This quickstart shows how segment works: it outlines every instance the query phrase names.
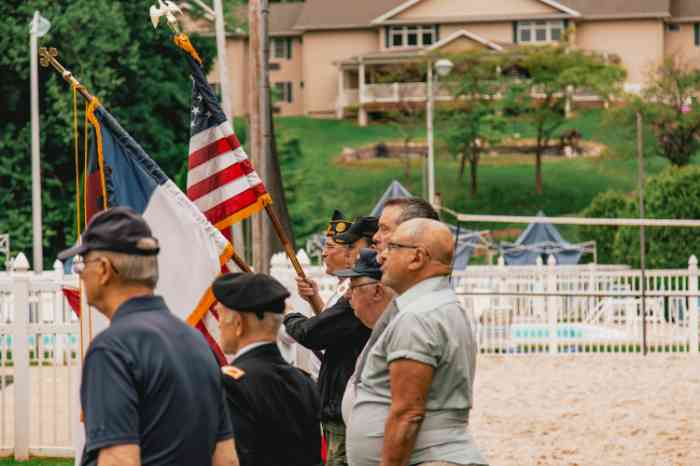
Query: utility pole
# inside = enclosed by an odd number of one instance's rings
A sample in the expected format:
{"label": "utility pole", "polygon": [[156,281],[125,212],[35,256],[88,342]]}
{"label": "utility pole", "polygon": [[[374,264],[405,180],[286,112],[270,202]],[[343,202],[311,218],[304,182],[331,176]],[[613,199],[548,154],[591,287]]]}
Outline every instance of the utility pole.
{"label": "utility pole", "polygon": [[33,268],[36,273],[43,273],[42,217],[41,181],[39,121],[38,61],[38,38],[46,34],[50,27],[49,21],[42,17],[39,12],[35,11],[30,27],[30,68],[31,124],[32,131],[31,144],[32,195],[32,220],[33,242]]}
{"label": "utility pole", "polygon": [[[261,0],[250,0],[248,5],[249,23],[249,61],[250,65],[249,82],[249,129],[248,133],[250,157],[254,167],[263,181],[265,181],[263,143],[262,138],[261,83],[262,59],[263,54],[261,40]],[[266,220],[263,215],[253,215],[251,219],[251,236],[252,262],[254,270],[260,273],[266,269],[264,248],[265,240],[264,232]]]}
{"label": "utility pole", "polygon": [[[219,75],[222,105],[224,111],[232,126],[234,125],[233,97],[229,87],[230,83],[228,72],[225,24],[222,0],[213,0],[214,8],[217,51],[217,60],[219,71]],[[241,222],[237,222],[232,226],[233,232],[233,244],[236,252],[240,257],[245,257],[245,244],[243,230]]]}

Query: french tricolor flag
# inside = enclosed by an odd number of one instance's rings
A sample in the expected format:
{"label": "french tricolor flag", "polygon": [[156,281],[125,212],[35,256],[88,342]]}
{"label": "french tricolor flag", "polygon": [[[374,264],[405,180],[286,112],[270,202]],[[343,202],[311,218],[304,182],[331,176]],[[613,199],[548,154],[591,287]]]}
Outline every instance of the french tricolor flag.
{"label": "french tricolor flag", "polygon": [[94,99],[88,110],[88,118],[93,129],[88,174],[86,178],[86,220],[103,208],[117,206],[128,206],[143,215],[160,244],[159,265],[159,280],[156,293],[162,295],[172,312],[201,331],[219,359],[220,363],[225,364],[224,356],[218,345],[218,329],[216,318],[210,309],[215,300],[209,286],[234,253],[231,244],[192,201],[174,184],[106,109]]}

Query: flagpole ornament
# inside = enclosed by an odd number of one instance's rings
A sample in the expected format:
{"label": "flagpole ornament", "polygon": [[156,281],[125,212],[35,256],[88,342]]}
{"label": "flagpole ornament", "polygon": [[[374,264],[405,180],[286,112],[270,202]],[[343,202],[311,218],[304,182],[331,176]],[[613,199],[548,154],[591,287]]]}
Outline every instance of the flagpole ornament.
{"label": "flagpole ornament", "polygon": [[183,13],[181,9],[173,2],[169,0],[158,0],[158,5],[151,5],[149,12],[150,18],[153,25],[156,30],[159,25],[161,17],[165,16],[169,27],[173,30],[174,33],[179,34],[180,32],[178,21],[175,15],[178,14],[182,15]]}
{"label": "flagpole ornament", "polygon": [[87,90],[84,85],[77,80],[70,71],[65,68],[57,59],[58,53],[57,49],[52,47],[51,48],[41,47],[39,50],[39,62],[42,67],[52,66],[63,78],[67,82],[77,89],[84,98],[91,102],[95,98]]}

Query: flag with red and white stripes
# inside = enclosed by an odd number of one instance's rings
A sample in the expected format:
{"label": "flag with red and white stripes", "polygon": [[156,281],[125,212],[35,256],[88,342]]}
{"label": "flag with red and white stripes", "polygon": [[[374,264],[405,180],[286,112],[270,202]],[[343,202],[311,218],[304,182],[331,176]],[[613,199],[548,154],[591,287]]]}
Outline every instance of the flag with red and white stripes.
{"label": "flag with red and white stripes", "polygon": [[200,64],[188,54],[187,59],[191,69],[193,88],[191,114],[191,135],[189,151],[187,186],[187,195],[214,226],[230,239],[230,226],[259,211],[271,202],[270,196],[235,134],[232,123],[223,112]]}
{"label": "flag with red and white stripes", "polygon": [[[232,238],[231,225],[258,212],[272,201],[263,183],[255,170],[234,131],[233,124],[225,115],[212,88],[206,79],[199,56],[185,34],[176,37],[175,43],[186,52],[186,58],[191,71],[192,91],[189,155],[188,160],[187,195],[211,223],[231,242]],[[197,322],[190,322],[200,330],[222,362],[223,355],[217,342],[219,338],[218,316],[213,307]],[[238,269],[235,265],[230,261],[222,266],[223,273]]]}

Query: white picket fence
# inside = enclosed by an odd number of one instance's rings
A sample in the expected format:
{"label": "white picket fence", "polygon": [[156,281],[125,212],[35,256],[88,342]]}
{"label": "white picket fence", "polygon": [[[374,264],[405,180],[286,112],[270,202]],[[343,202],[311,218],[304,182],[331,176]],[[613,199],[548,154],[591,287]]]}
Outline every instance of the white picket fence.
{"label": "white picket fence", "polygon": [[14,454],[18,459],[29,456],[74,457],[73,444],[75,421],[78,417],[77,398],[80,359],[79,338],[79,324],[63,295],[62,287],[78,285],[75,277],[65,277],[59,262],[53,271],[37,274],[29,271],[26,259],[21,254],[14,262],[12,272],[0,273],[0,383],[0,456]]}
{"label": "white picket fence", "polygon": [[[555,354],[627,352],[638,354],[642,345],[641,272],[624,266],[559,266],[551,262],[532,267],[474,266],[453,276],[454,285],[475,326],[482,354],[523,355],[540,352]],[[29,271],[26,259],[15,259],[12,272],[0,272],[0,456],[11,455],[21,458],[29,455],[73,457],[73,441],[79,409],[76,404],[80,371],[79,324],[62,293],[63,286],[77,287],[77,277],[64,274],[58,262],[52,271],[36,274]],[[696,257],[690,257],[688,269],[646,271],[647,347],[652,350],[698,354],[698,270]],[[296,293],[295,274],[284,255],[276,255],[271,262],[271,273],[289,288],[292,295],[288,303],[292,309],[311,315],[310,307]],[[324,300],[337,290],[338,280],[326,275],[322,267],[312,266],[305,252],[301,251],[298,256],[308,275],[319,283]],[[303,367],[308,354],[297,352],[294,361]]]}
{"label": "white picket fence", "polygon": [[[641,353],[644,341],[649,352],[698,352],[700,330],[698,324],[698,266],[696,256],[690,256],[688,268],[675,270],[647,270],[645,274],[645,297],[641,296],[641,271],[618,265],[596,265],[557,266],[552,256],[546,265],[539,261],[537,266],[505,266],[501,258],[498,266],[472,266],[453,275],[452,280],[466,311],[473,320],[482,354],[575,353]],[[338,280],[326,275],[322,267],[310,266],[308,256],[303,251],[298,255],[309,276],[319,283],[323,295],[329,296],[338,286]],[[295,275],[282,253],[272,258],[272,273],[290,288],[294,301],[298,302],[294,282]]]}

